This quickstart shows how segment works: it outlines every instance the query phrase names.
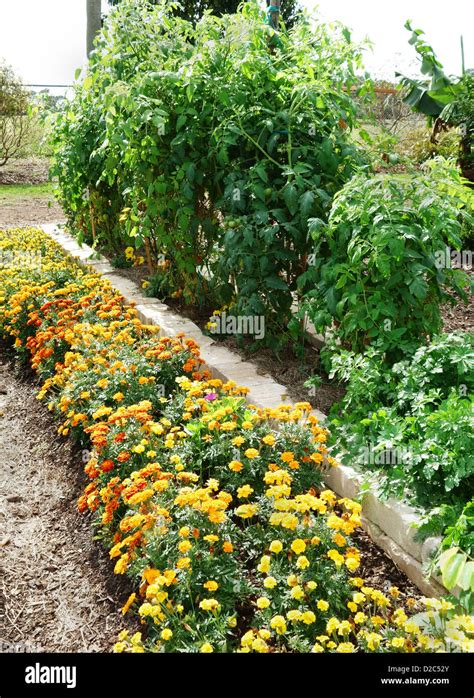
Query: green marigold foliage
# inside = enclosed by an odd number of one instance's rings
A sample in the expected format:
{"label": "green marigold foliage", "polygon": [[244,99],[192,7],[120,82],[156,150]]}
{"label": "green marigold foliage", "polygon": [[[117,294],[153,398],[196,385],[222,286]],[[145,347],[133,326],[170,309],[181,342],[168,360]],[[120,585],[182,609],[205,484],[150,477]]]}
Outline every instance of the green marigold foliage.
{"label": "green marigold foliage", "polygon": [[121,250],[128,244],[139,246],[148,238],[153,253],[169,260],[177,288],[183,288],[185,299],[194,302],[204,294],[235,307],[240,314],[266,314],[268,335],[273,325],[273,335],[286,331],[298,277],[305,271],[312,242],[307,230],[309,217],[326,218],[335,192],[351,177],[360,156],[349,135],[355,120],[355,106],[349,92],[360,62],[360,49],[352,44],[349,32],[342,27],[314,26],[304,19],[288,32],[280,32],[278,46],[270,46],[273,30],[264,24],[265,13],[254,3],[244,3],[237,14],[218,17],[206,14],[196,25],[172,15],[172,6],[124,1],[112,12],[92,56],[88,73],[55,126],[55,173],[59,178],[62,202],[70,222],[90,238],[92,215],[99,242]]}

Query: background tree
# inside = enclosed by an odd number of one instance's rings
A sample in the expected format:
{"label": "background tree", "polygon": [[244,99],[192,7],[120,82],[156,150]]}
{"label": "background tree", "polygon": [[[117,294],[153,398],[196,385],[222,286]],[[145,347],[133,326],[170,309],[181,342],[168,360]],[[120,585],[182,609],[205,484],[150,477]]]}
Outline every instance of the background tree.
{"label": "background tree", "polygon": [[[179,0],[182,7],[176,10],[176,15],[191,21],[196,21],[204,14],[205,10],[212,10],[214,14],[219,16],[226,14],[235,13],[242,0]],[[283,0],[281,3],[280,17],[288,28],[292,26],[296,20],[297,15],[301,10],[299,0]],[[119,4],[123,0],[108,0],[108,4],[112,6]],[[271,6],[270,0],[266,0],[267,6]],[[154,5],[154,0],[149,1]]]}
{"label": "background tree", "polygon": [[9,65],[0,63],[0,167],[5,165],[11,158],[18,154],[27,141],[29,120],[29,95]]}
{"label": "background tree", "polygon": [[101,0],[87,0],[87,55],[89,56],[94,47],[94,41],[95,37],[101,28]]}

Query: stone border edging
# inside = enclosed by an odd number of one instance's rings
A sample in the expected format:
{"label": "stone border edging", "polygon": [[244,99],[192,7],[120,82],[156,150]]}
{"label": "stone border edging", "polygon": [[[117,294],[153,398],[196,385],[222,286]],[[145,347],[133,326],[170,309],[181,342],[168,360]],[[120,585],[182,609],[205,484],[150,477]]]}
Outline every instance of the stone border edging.
{"label": "stone border edging", "polygon": [[[141,321],[147,324],[159,325],[163,335],[175,335],[181,332],[195,340],[198,344],[206,366],[216,378],[234,381],[238,384],[250,388],[247,398],[250,403],[258,407],[277,407],[284,402],[289,403],[286,387],[277,383],[271,376],[259,374],[252,363],[242,360],[239,355],[219,345],[211,338],[203,334],[200,328],[192,321],[179,315],[168,306],[158,300],[144,296],[136,283],[119,275],[107,259],[85,244],[80,245],[71,235],[61,230],[55,224],[46,224],[39,227],[60,245],[66,253],[76,259],[81,265],[104,275],[136,310]],[[444,596],[448,591],[434,578],[427,579],[423,576],[422,566],[427,560],[435,542],[432,538],[422,543],[415,541],[412,524],[420,519],[415,509],[394,499],[382,501],[372,493],[363,494],[363,525],[375,543],[385,551],[394,562],[425,595]],[[325,482],[340,496],[354,498],[359,495],[362,477],[350,466],[341,465],[325,475]],[[327,416],[316,409],[312,412],[323,423]]]}

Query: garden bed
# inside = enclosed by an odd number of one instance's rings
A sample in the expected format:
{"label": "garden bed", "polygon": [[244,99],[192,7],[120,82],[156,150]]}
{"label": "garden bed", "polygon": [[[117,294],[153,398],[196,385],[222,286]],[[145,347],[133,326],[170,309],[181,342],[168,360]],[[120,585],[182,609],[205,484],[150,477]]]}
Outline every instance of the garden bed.
{"label": "garden bed", "polygon": [[[21,267],[12,261],[2,268],[3,293],[0,318],[4,334],[12,339],[20,360],[30,363],[43,382],[37,397],[61,418],[60,432],[91,448],[85,470],[90,480],[78,504],[80,511],[90,510],[118,574],[129,576],[137,586],[122,610],[139,614],[148,630],[146,637],[122,632],[114,650],[118,652],[155,651],[328,652],[445,650],[458,640],[443,632],[447,617],[453,627],[469,630],[466,619],[449,600],[407,598],[399,589],[370,587],[356,572],[361,569],[361,553],[356,544],[361,506],[345,497],[339,498],[322,484],[322,474],[336,465],[326,449],[327,431],[310,412],[309,403],[259,408],[244,400],[250,389],[212,378],[194,340],[141,322],[132,306],[110,283],[106,261],[96,260],[89,274],[45,234],[31,229],[10,231],[1,237],[5,249],[41,254],[41,268],[32,253]],[[404,603],[408,614],[432,608],[442,614],[442,627],[437,626],[435,613],[421,614],[426,627],[405,614]],[[67,251],[86,262],[89,252],[78,246]],[[183,322],[170,314],[166,322],[178,331]],[[470,640],[464,633],[458,636],[463,651],[468,651]],[[107,276],[95,273],[100,265]],[[148,303],[150,314],[159,310]]]}
{"label": "garden bed", "polygon": [[[143,295],[137,284],[117,273],[106,259],[98,256],[96,252],[86,245],[81,246],[67,233],[49,225],[43,225],[42,229],[61,245],[65,251],[88,266],[106,275],[110,281],[136,308],[142,321],[160,326],[160,331],[166,335],[175,335],[182,332],[194,338],[201,347],[201,355],[214,376],[249,387],[248,401],[259,407],[276,407],[287,400],[287,387],[276,382],[268,375],[261,375],[253,364],[247,361],[242,361],[240,357],[203,334],[199,327],[167,306]],[[419,519],[419,515],[414,509],[395,500],[382,501],[370,493],[365,495],[363,509],[365,526],[374,540],[423,593],[439,596],[447,592],[438,581],[425,579],[422,568],[427,559],[427,551],[431,552],[430,546],[416,541],[414,525]],[[352,467],[341,466],[326,475],[326,482],[343,497],[358,497],[361,478]],[[314,412],[323,421],[327,418],[321,411]]]}

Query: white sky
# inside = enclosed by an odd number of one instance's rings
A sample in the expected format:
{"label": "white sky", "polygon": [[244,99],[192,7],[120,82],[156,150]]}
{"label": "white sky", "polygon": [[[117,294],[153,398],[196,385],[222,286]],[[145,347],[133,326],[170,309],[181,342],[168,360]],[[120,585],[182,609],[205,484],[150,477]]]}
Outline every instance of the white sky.
{"label": "white sky", "polygon": [[[414,51],[407,43],[409,35],[403,26],[406,19],[412,19],[415,26],[425,30],[427,39],[434,47],[447,72],[460,74],[460,33],[464,34],[466,67],[474,67],[474,2],[467,0],[399,0],[390,3],[379,0],[301,0],[306,7],[314,8],[318,5],[324,18],[330,21],[339,20],[351,27],[355,39],[370,38],[375,45],[374,52],[366,56],[366,66],[375,74],[390,78],[396,70],[413,72]],[[85,14],[86,0],[0,0],[0,58],[4,58],[27,83],[55,84],[73,82],[75,70],[85,62]]]}

